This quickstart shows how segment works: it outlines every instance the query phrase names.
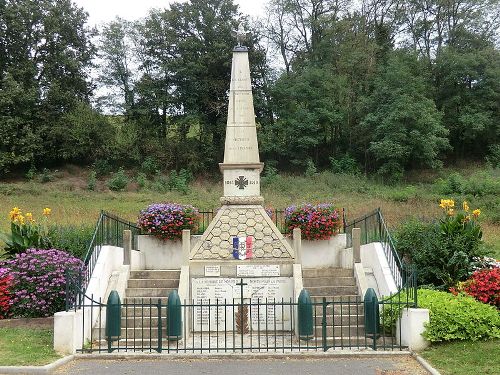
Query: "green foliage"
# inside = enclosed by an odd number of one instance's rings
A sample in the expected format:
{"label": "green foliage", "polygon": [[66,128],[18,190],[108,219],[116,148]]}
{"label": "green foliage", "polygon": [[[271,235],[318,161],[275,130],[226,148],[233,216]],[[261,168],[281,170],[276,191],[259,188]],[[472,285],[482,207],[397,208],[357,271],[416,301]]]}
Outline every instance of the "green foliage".
{"label": "green foliage", "polygon": [[97,186],[97,172],[94,170],[90,171],[90,172],[88,176],[87,183],[87,189],[90,191],[95,191],[95,190]]}
{"label": "green foliage", "polygon": [[500,194],[500,179],[493,176],[493,171],[481,171],[475,173],[468,178],[464,177],[459,173],[451,173],[446,179],[438,179],[436,182],[437,191],[441,194],[446,195],[464,195],[475,196],[496,195]]}
{"label": "green foliage", "polygon": [[160,193],[164,193],[170,190],[169,183],[169,179],[165,176],[159,171],[158,170],[155,176],[151,185],[151,189]]}
{"label": "green foliage", "polygon": [[45,168],[44,168],[40,174],[39,176],[40,182],[45,183],[53,181],[55,177],[54,176],[52,172],[49,169]]}
{"label": "green foliage", "polygon": [[170,173],[168,182],[168,186],[169,190],[172,190],[180,192],[184,194],[187,194],[189,190],[189,183],[193,180],[193,176],[190,171],[185,169],[181,169],[178,174],[175,170]]}
{"label": "green foliage", "polygon": [[94,233],[94,226],[90,225],[52,225],[49,227],[48,236],[49,237],[53,247],[62,250],[64,250],[70,254],[78,258],[83,259],[86,254]]}
{"label": "green foliage", "polygon": [[330,157],[329,159],[332,172],[338,174],[344,174],[357,175],[361,174],[361,171],[357,162],[357,161],[348,154],[343,154],[340,158],[336,158]]}
{"label": "green foliage", "polygon": [[94,170],[96,174],[96,177],[103,177],[108,175],[112,172],[113,168],[110,163],[109,160],[105,159],[98,159],[94,162],[93,166],[93,170]]}
{"label": "green foliage", "polygon": [[[432,342],[437,342],[457,340],[470,340],[474,341],[495,338],[500,338],[500,315],[495,307],[487,305],[477,301],[472,297],[464,295],[454,295],[450,293],[441,291],[425,289],[418,289],[418,304],[420,308],[430,309],[430,322],[426,325],[426,329],[423,335],[426,339]],[[389,305],[385,305],[381,318],[383,326],[387,328],[394,326],[402,308],[400,305],[394,304]],[[402,293],[401,300],[405,300],[407,296]],[[397,298],[393,301],[397,302]]]}
{"label": "green foliage", "polygon": [[486,252],[482,242],[482,233],[479,223],[475,220],[466,218],[466,214],[461,212],[455,215],[445,217],[438,222],[427,223],[414,219],[404,222],[395,232],[396,247],[401,256],[415,264],[417,271],[418,285],[432,285],[439,288],[449,289],[458,282],[466,279],[472,273],[475,263],[474,257],[483,256]]}
{"label": "green foliage", "polygon": [[4,233],[0,235],[0,239],[4,242],[5,246],[3,250],[8,257],[12,258],[30,248],[48,248],[52,245],[48,234],[48,230],[47,226],[48,222],[47,216],[44,216],[40,223],[35,222],[31,213],[27,213],[23,216],[21,211],[16,206],[10,213],[11,220],[10,233]]}
{"label": "green foliage", "polygon": [[422,75],[422,66],[409,54],[402,52],[391,54],[386,65],[380,71],[374,82],[374,92],[367,98],[366,105],[369,111],[361,123],[362,127],[373,130],[373,137],[370,143],[369,150],[376,160],[376,167],[379,174],[392,180],[399,180],[406,169],[423,166],[434,168],[441,166],[439,154],[448,148],[447,131],[442,125],[441,116],[434,103],[428,95],[429,87]]}
{"label": "green foliage", "polygon": [[312,159],[308,159],[306,163],[306,167],[305,172],[304,171],[306,177],[312,177],[316,175],[317,173],[317,169]]}
{"label": "green foliage", "polygon": [[35,177],[37,172],[36,167],[32,164],[28,171],[26,172],[25,176],[27,180],[32,181]]}
{"label": "green foliage", "polygon": [[147,177],[145,173],[139,172],[136,178],[136,182],[137,182],[139,188],[142,189],[146,187],[147,183],[148,182]]}
{"label": "green foliage", "polygon": [[129,180],[123,168],[124,167],[120,167],[118,171],[112,174],[110,178],[107,183],[108,188],[113,191],[121,191],[125,189],[129,182]]}
{"label": "green foliage", "polygon": [[272,183],[278,179],[279,177],[278,171],[276,167],[276,162],[272,161],[269,161],[265,163],[263,174],[261,181],[263,185],[264,186],[268,185]]}
{"label": "green foliage", "polygon": [[490,154],[486,157],[486,160],[491,167],[496,168],[500,168],[500,144],[494,144],[489,147]]}
{"label": "green foliage", "polygon": [[153,176],[160,168],[158,163],[156,159],[150,156],[149,156],[142,162],[141,167],[141,171],[147,175],[149,176]]}

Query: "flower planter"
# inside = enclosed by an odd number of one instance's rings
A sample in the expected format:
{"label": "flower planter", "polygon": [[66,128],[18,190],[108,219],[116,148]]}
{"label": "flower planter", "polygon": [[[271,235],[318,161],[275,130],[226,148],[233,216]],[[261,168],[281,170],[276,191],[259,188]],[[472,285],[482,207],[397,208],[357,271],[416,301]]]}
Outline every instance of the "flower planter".
{"label": "flower planter", "polygon": [[[138,238],[138,249],[144,256],[144,261],[145,269],[157,270],[166,269],[180,269],[183,264],[185,258],[182,252],[182,240],[162,240],[150,235],[140,235]],[[192,235],[191,238],[191,247],[195,244],[200,237]]]}

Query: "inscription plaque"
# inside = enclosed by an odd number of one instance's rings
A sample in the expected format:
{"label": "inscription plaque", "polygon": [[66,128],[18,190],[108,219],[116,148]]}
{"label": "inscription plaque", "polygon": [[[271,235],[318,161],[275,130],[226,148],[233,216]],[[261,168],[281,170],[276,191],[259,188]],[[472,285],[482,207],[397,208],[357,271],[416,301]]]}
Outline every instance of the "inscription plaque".
{"label": "inscription plaque", "polygon": [[238,277],[275,277],[280,276],[280,269],[279,265],[269,265],[260,264],[256,265],[236,265],[236,273]]}

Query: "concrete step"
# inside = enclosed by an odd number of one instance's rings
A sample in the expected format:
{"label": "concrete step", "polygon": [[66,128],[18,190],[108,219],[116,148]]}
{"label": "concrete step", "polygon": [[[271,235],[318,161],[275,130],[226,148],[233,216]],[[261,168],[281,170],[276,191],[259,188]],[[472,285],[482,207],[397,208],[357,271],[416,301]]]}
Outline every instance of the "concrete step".
{"label": "concrete step", "polygon": [[179,279],[128,279],[128,288],[171,288],[176,289],[179,285]]}
{"label": "concrete step", "polygon": [[[170,292],[177,288],[127,288],[125,294],[129,298],[133,298],[142,297],[146,298],[163,297],[167,299]],[[153,303],[157,303],[157,298],[156,299]]]}
{"label": "concrete step", "polygon": [[138,270],[130,272],[130,278],[133,279],[179,279],[180,275],[180,270]]}
{"label": "concrete step", "polygon": [[317,277],[303,278],[303,284],[306,289],[309,287],[328,286],[355,286],[356,284],[354,277],[336,277],[324,276],[322,277]]}
{"label": "concrete step", "polygon": [[[333,336],[337,337],[352,336],[363,336],[364,338],[365,332],[364,325],[357,326],[356,325],[352,326],[326,326],[326,333],[327,337]],[[314,329],[315,335],[320,336],[321,338],[322,332],[322,326],[315,326]]]}
{"label": "concrete step", "polygon": [[332,286],[310,287],[304,288],[309,292],[311,297],[322,296],[330,296],[330,298],[333,296],[344,296],[357,295],[358,291],[357,286],[349,286]]}
{"label": "concrete step", "polygon": [[[360,325],[364,325],[364,314],[359,314],[357,315],[326,315],[326,321],[327,325],[345,325],[345,326],[349,325],[353,326]],[[322,315],[317,315],[314,319],[315,325],[321,325],[323,319]]]}
{"label": "concrete step", "polygon": [[[327,346],[332,347],[338,348],[345,347],[345,348],[352,347],[372,347],[374,339],[370,336],[366,336],[362,335],[360,336],[326,336],[326,342]],[[377,338],[376,343],[378,348],[389,348],[392,346],[396,347],[396,340],[394,337],[386,336],[381,336]],[[314,337],[308,341],[310,346],[322,346],[322,336],[320,335]],[[300,343],[301,347],[306,347],[308,343],[304,340],[301,340]]]}
{"label": "concrete step", "polygon": [[335,268],[316,268],[314,269],[310,268],[306,268],[302,270],[302,274],[303,278],[320,277],[353,277],[353,269]]}

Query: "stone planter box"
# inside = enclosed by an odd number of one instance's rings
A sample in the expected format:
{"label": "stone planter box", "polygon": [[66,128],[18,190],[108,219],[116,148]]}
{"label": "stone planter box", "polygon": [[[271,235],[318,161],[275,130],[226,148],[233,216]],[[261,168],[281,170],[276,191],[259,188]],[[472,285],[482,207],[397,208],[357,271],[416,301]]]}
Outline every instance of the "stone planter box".
{"label": "stone planter box", "polygon": [[[138,249],[144,256],[144,261],[145,269],[159,270],[164,269],[180,269],[183,264],[185,257],[182,251],[182,240],[162,240],[150,235],[140,235],[138,238]],[[194,246],[200,236],[191,236],[191,246]]]}
{"label": "stone planter box", "polygon": [[303,268],[319,268],[338,267],[342,267],[342,260],[341,256],[346,246],[346,234],[339,234],[328,240],[311,241],[307,240],[302,240],[301,264]]}

